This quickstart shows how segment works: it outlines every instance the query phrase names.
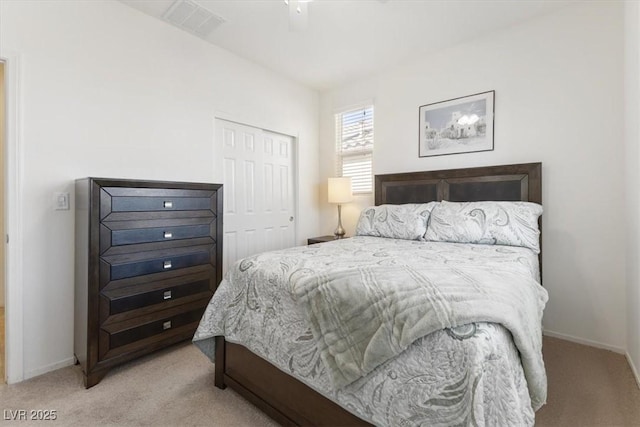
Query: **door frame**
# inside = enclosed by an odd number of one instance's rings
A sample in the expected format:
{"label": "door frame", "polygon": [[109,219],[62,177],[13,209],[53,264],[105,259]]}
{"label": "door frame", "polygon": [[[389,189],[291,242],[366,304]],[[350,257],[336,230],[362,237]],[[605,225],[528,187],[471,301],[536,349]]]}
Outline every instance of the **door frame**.
{"label": "door frame", "polygon": [[23,202],[22,198],[23,172],[23,136],[21,94],[21,60],[19,54],[12,52],[3,52],[0,59],[5,65],[5,146],[4,183],[5,197],[4,218],[6,234],[10,239],[8,243],[5,236],[0,236],[0,243],[6,244],[5,259],[5,328],[6,332],[5,345],[5,373],[7,384],[15,383],[24,380],[24,330],[23,279],[23,244],[22,221]]}
{"label": "door frame", "polygon": [[293,181],[295,201],[294,202],[294,245],[300,245],[299,236],[299,218],[300,207],[299,203],[300,199],[299,172],[299,157],[300,153],[299,144],[299,131],[295,130],[283,130],[275,126],[255,124],[257,121],[246,118],[239,118],[225,112],[215,111],[213,119],[213,160],[214,182],[224,183],[222,147],[222,141],[216,141],[216,120],[222,120],[267,131],[284,135],[292,138],[294,154],[293,159],[294,165]]}

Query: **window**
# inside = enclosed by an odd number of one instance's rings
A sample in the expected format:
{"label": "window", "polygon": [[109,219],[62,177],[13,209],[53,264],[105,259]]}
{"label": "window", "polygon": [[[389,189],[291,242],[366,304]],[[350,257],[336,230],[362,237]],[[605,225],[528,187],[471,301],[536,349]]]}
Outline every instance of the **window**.
{"label": "window", "polygon": [[372,193],[373,189],[372,168],[372,158],[374,142],[374,125],[373,106],[368,106],[336,114],[336,146],[338,176],[352,177],[352,189],[354,194]]}

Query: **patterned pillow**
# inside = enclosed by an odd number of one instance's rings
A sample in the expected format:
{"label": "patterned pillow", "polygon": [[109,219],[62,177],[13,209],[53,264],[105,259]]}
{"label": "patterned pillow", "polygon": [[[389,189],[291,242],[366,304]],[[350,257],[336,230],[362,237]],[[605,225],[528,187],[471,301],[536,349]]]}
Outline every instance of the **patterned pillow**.
{"label": "patterned pillow", "polygon": [[411,240],[424,240],[424,235],[426,231],[430,212],[437,203],[434,202],[423,204],[383,205],[368,208],[362,211],[356,229],[356,235],[381,237]]}
{"label": "patterned pillow", "polygon": [[536,253],[540,253],[538,219],[543,211],[542,206],[536,203],[524,202],[450,202],[444,201],[433,208],[425,237],[429,241],[441,241],[463,243],[494,244],[525,247],[531,249]]}

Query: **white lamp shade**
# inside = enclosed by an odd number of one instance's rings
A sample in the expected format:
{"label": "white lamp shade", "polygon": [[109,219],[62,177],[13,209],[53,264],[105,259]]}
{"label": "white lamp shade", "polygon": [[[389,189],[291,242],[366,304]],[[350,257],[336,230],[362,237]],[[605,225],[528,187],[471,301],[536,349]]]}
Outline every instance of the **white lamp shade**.
{"label": "white lamp shade", "polygon": [[339,204],[351,202],[353,200],[351,178],[349,177],[338,177],[336,178],[328,178],[328,202],[331,203]]}

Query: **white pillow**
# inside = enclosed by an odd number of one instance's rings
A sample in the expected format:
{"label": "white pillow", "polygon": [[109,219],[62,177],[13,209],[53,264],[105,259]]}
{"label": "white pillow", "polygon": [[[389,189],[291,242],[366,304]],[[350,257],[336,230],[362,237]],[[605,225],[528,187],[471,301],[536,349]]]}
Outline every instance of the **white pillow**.
{"label": "white pillow", "polygon": [[540,253],[538,219],[543,211],[542,206],[536,203],[524,202],[500,202],[496,201],[478,202],[451,202],[443,201],[432,209],[425,237],[429,241],[441,241],[463,243],[494,244],[525,247],[531,249],[536,253]]}
{"label": "white pillow", "polygon": [[423,204],[383,205],[366,208],[361,213],[356,229],[356,235],[381,237],[411,240],[424,240],[424,235],[426,231],[430,212],[437,203],[434,202]]}

